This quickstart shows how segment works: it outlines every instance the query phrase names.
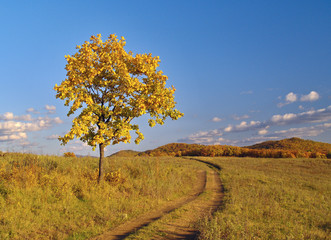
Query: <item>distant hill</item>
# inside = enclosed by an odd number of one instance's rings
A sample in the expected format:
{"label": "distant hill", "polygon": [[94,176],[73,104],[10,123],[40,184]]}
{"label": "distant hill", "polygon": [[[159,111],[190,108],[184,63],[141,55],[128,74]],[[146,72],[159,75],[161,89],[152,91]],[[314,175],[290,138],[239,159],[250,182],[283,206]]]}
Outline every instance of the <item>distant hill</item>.
{"label": "distant hill", "polygon": [[147,154],[148,155],[160,156],[165,155],[177,155],[180,153],[185,153],[194,151],[198,151],[205,146],[197,144],[176,143],[170,143],[165,145],[164,145],[152,150],[148,150],[146,151],[142,154],[141,155]]}
{"label": "distant hill", "polygon": [[285,139],[276,141],[268,141],[257,144],[255,144],[251,146],[247,146],[246,148],[253,149],[268,149],[287,150],[292,150],[304,152],[319,152],[325,154],[326,154],[331,151],[331,144],[328,143],[318,142],[310,140],[306,140],[294,137],[294,138]]}
{"label": "distant hill", "polygon": [[176,143],[172,143],[161,146],[152,150],[148,150],[144,152],[140,152],[131,150],[123,150],[108,156],[111,157],[123,157],[148,156],[209,156],[213,157],[220,156],[253,157],[270,158],[298,158],[302,157],[311,158],[331,158],[331,144],[327,143],[319,142],[297,138],[290,138],[277,141],[268,141],[250,146],[242,147],[223,145],[204,145],[196,144]]}
{"label": "distant hill", "polygon": [[212,156],[210,157],[219,156],[253,157],[270,158],[297,158],[301,157],[312,158],[331,158],[331,144],[327,143],[317,142],[310,140],[305,140],[298,138],[292,138],[276,141],[269,141],[245,147],[241,147],[224,145],[202,145],[196,144],[174,143],[167,144],[158,148],[140,153],[138,155],[159,156]]}
{"label": "distant hill", "polygon": [[138,155],[140,152],[132,150],[122,150],[120,151],[119,151],[109,156],[110,157],[133,157],[138,156]]}

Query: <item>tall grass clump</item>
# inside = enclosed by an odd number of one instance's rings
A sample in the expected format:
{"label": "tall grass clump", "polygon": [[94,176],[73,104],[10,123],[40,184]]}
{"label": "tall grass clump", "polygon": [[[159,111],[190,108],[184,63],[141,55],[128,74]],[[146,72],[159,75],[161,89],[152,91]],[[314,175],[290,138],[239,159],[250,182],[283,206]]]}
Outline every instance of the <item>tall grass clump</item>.
{"label": "tall grass clump", "polygon": [[324,159],[273,159],[237,158],[204,158],[221,166],[221,176],[225,189],[224,206],[212,216],[206,218],[200,222],[200,239],[319,239],[330,239],[331,221],[331,161]]}
{"label": "tall grass clump", "polygon": [[195,169],[181,160],[167,157],[159,159],[155,158],[115,158],[107,159],[104,181],[97,185],[98,171],[98,158],[84,158],[45,156],[40,156],[29,154],[10,153],[0,157],[0,239],[86,239],[118,225],[140,214],[168,201],[185,195],[193,185],[195,177],[192,173]]}

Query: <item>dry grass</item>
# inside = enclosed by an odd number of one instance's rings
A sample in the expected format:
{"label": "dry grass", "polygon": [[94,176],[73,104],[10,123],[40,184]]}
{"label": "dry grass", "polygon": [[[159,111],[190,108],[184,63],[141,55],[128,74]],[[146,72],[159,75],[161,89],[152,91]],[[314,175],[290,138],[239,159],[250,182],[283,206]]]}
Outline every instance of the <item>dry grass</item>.
{"label": "dry grass", "polygon": [[[101,185],[96,184],[98,160],[93,158],[70,158],[16,154],[8,154],[0,158],[0,239],[87,239],[168,201],[185,195],[194,184],[195,176],[194,172],[199,165],[189,160],[165,157],[161,158],[140,157],[132,158],[111,158],[107,160],[105,181]],[[212,217],[200,221],[201,239],[329,239],[331,224],[331,161],[324,159],[265,159],[243,158],[202,158],[222,166],[221,177],[226,190],[224,208],[215,213]]]}
{"label": "dry grass", "polygon": [[186,194],[194,183],[195,175],[191,173],[196,169],[187,161],[166,157],[157,159],[148,157],[126,158],[108,158],[105,168],[106,172],[105,180],[101,185],[97,184],[97,172],[98,160],[93,158],[69,158],[49,156],[40,156],[24,154],[8,154],[0,158],[0,239],[86,239],[122,223],[136,216],[170,200],[178,198]]}
{"label": "dry grass", "polygon": [[331,221],[331,160],[321,159],[265,159],[243,158],[205,158],[203,159],[216,163],[222,167],[221,177],[226,190],[225,195],[225,207],[217,212],[210,218],[206,218],[200,222],[201,239],[326,239],[330,239]]}

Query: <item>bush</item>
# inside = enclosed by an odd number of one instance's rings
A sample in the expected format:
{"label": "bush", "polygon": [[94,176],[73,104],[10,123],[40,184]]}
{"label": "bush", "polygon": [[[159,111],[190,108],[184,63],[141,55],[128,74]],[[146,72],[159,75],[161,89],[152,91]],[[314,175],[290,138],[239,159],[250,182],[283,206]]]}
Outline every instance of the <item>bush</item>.
{"label": "bush", "polygon": [[64,157],[76,157],[76,155],[72,152],[66,152],[65,154],[64,152]]}

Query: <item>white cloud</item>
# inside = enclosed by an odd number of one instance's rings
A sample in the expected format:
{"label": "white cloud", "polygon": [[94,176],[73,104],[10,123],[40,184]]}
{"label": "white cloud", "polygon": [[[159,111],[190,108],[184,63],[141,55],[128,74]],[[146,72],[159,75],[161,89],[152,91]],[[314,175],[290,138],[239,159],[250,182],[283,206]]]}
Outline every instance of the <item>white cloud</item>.
{"label": "white cloud", "polygon": [[20,133],[10,135],[8,136],[10,140],[27,139],[25,138],[27,138],[27,134],[24,132],[18,132]]}
{"label": "white cloud", "polygon": [[27,138],[27,134],[23,132],[19,132],[19,133],[12,134],[0,136],[0,141],[9,141],[16,140],[25,139]]}
{"label": "white cloud", "polygon": [[304,95],[299,99],[302,101],[310,101],[310,102],[318,100],[320,98],[319,94],[315,91],[311,91],[309,94],[305,95]]}
{"label": "white cloud", "polygon": [[50,122],[44,120],[40,120],[32,123],[19,122],[13,121],[0,122],[0,133],[3,132],[14,132],[37,131],[50,127]]}
{"label": "white cloud", "polygon": [[257,121],[250,121],[249,123],[245,121],[242,121],[241,123],[235,126],[230,125],[223,130],[226,132],[234,132],[250,130],[255,129],[261,125],[261,122]]}
{"label": "white cloud", "polygon": [[[298,97],[296,93],[290,92],[285,97],[285,102],[283,103],[278,103],[277,105],[278,107],[282,107],[288,104],[298,101]],[[315,91],[311,91],[310,93],[306,95],[302,95],[300,99],[301,102],[305,102],[309,101],[310,102],[318,100],[320,98],[319,94]],[[281,99],[281,97],[278,98]]]}
{"label": "white cloud", "polygon": [[286,102],[291,103],[297,101],[297,95],[292,92],[291,92],[287,94],[285,98]]}
{"label": "white cloud", "polygon": [[224,131],[227,132],[231,132],[233,128],[233,126],[229,125],[228,127],[224,128]]}
{"label": "white cloud", "polygon": [[213,122],[218,122],[222,121],[222,119],[217,117],[215,117],[213,118],[212,119]]}
{"label": "white cloud", "polygon": [[59,124],[63,123],[63,121],[58,117],[56,117],[53,119],[54,123]]}
{"label": "white cloud", "polygon": [[286,113],[282,115],[274,115],[268,120],[263,122],[257,121],[252,121],[248,122],[244,121],[239,124],[234,126],[230,125],[223,129],[225,133],[226,132],[239,132],[263,129],[267,127],[273,126],[277,126],[295,124],[310,123],[325,122],[331,120],[331,105],[326,108],[316,110],[312,110],[296,114],[292,113]]}
{"label": "white cloud", "polygon": [[[286,105],[297,101],[297,94],[296,94],[292,92],[288,93],[285,97],[285,103],[280,103],[276,106],[281,107],[282,107]],[[283,97],[278,97],[278,99],[280,99]]]}
{"label": "white cloud", "polygon": [[28,114],[28,115],[15,116],[12,112],[7,112],[3,114],[0,114],[0,120],[7,121],[11,120],[26,121],[32,121],[32,119],[31,115]]}
{"label": "white cloud", "polygon": [[264,129],[260,130],[258,132],[259,135],[264,135],[268,133],[268,130]]}
{"label": "white cloud", "polygon": [[273,115],[271,119],[271,122],[278,123],[286,123],[284,122],[289,121],[294,119],[298,116],[296,114],[290,113],[286,113],[288,114],[280,115]]}
{"label": "white cloud", "polygon": [[331,123],[326,123],[322,124],[308,127],[296,128],[292,128],[285,130],[275,131],[272,135],[280,137],[306,137],[317,136],[331,128]]}
{"label": "white cloud", "polygon": [[312,110],[305,112],[299,113],[297,114],[289,113],[282,115],[274,115],[270,120],[271,123],[278,125],[290,124],[297,123],[308,123],[319,122],[323,122],[331,120],[331,106],[326,107],[328,108],[324,108],[316,110]]}
{"label": "white cloud", "polygon": [[5,112],[7,113],[3,114],[3,119],[6,120],[13,120],[14,118],[14,114],[10,112]]}
{"label": "white cloud", "polygon": [[331,120],[331,105],[326,108],[324,108],[316,110],[312,110],[296,114],[292,113],[288,113],[281,115],[273,115],[272,117],[267,123],[271,125],[282,125],[295,124],[306,123],[325,122]]}
{"label": "white cloud", "polygon": [[29,115],[16,116],[12,113],[8,112],[0,115],[0,141],[9,141],[23,139],[27,138],[26,132],[31,132],[45,130],[50,128],[57,124],[61,124],[63,121],[59,117],[51,118],[47,116],[43,117],[33,118]]}
{"label": "white cloud", "polygon": [[258,135],[265,135],[269,132],[268,131],[267,129],[271,126],[267,126],[267,127],[258,131]]}
{"label": "white cloud", "polygon": [[285,138],[297,137],[301,138],[312,137],[317,136],[327,131],[331,131],[331,123],[322,123],[324,124],[320,124],[312,126],[297,128],[292,128],[284,130],[281,130],[269,133],[270,132],[265,129],[261,129],[263,130],[258,131],[258,136],[255,136],[240,138],[240,140],[236,142],[237,145],[242,146],[246,146],[254,144],[265,141],[273,140],[277,140]]}
{"label": "white cloud", "polygon": [[48,113],[52,114],[55,113],[56,109],[56,107],[52,105],[46,105],[45,108],[48,112]]}
{"label": "white cloud", "polygon": [[[278,139],[282,137],[291,137],[295,136],[299,137],[316,136],[331,128],[329,121],[331,121],[331,104],[329,107],[298,113],[289,113],[273,115],[269,120],[263,121],[243,121],[236,125],[229,125],[224,128],[207,131],[201,131],[179,140],[181,142],[201,144],[242,144],[255,143],[258,141],[262,141]],[[236,141],[230,140],[223,138],[223,133],[229,135],[233,133],[244,132],[248,132],[251,131],[255,136],[246,138],[240,137],[240,140]],[[273,132],[269,129],[275,126],[281,126],[285,127],[294,124],[312,124],[315,123],[324,123],[315,126],[311,126],[300,128],[292,128]]]}
{"label": "white cloud", "polygon": [[181,142],[191,143],[198,144],[215,144],[216,141],[219,141],[218,142],[223,139],[220,137],[223,135],[221,131],[217,129],[209,131],[201,131],[194,134],[192,134],[186,138],[178,140]]}

